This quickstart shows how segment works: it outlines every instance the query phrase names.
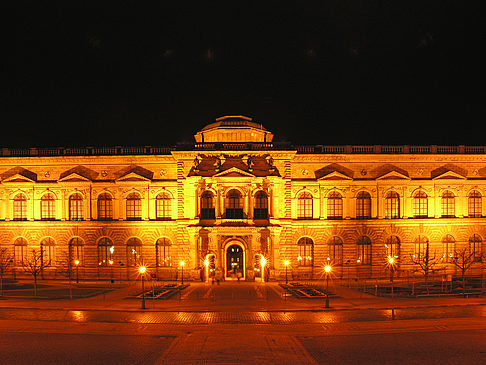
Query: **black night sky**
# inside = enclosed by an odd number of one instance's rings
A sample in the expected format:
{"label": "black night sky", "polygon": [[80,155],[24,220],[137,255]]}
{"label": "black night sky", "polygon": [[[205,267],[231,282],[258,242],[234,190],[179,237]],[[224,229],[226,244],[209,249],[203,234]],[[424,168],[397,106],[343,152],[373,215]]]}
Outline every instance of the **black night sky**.
{"label": "black night sky", "polygon": [[194,133],[219,116],[242,114],[253,118],[275,134],[277,140],[287,140],[297,144],[451,144],[486,145],[479,130],[484,120],[484,83],[479,81],[484,64],[479,55],[485,42],[473,15],[480,9],[465,9],[462,1],[324,1],[259,1],[250,6],[241,2],[162,2],[158,8],[103,6],[82,7],[77,1],[62,2],[49,9],[2,6],[4,68],[7,76],[2,88],[2,99],[0,147],[101,146],[173,145],[181,141],[192,141]]}

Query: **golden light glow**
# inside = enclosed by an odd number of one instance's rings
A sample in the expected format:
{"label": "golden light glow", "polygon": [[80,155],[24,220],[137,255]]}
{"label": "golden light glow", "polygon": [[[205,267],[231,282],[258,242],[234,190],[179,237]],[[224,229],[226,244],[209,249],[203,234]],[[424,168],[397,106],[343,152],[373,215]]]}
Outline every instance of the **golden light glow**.
{"label": "golden light glow", "polygon": [[209,261],[207,258],[204,262],[204,264],[207,268],[209,265]]}
{"label": "golden light glow", "polygon": [[184,261],[180,261],[179,264],[182,268],[185,264],[185,262]]}
{"label": "golden light glow", "polygon": [[389,256],[388,259],[388,263],[391,265],[393,265],[395,261],[395,259],[393,257]]}
{"label": "golden light glow", "polygon": [[266,262],[265,256],[264,258],[262,255],[261,260],[261,265],[264,266],[265,266]]}
{"label": "golden light glow", "polygon": [[284,263],[285,266],[288,266],[289,265],[289,261],[287,260],[285,260]]}
{"label": "golden light glow", "polygon": [[144,274],[146,271],[146,267],[144,266],[140,266],[139,268],[139,272],[142,274]]}
{"label": "golden light glow", "polygon": [[324,270],[327,274],[331,272],[332,268],[331,265],[325,265],[324,268]]}
{"label": "golden light glow", "polygon": [[76,260],[74,261],[75,265],[79,265],[80,263],[80,261],[78,260]]}

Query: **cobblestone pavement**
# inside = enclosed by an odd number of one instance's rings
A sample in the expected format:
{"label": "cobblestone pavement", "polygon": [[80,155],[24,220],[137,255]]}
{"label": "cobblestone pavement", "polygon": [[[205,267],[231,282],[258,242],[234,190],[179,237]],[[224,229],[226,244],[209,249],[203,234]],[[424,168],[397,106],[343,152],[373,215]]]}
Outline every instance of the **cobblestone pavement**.
{"label": "cobblestone pavement", "polygon": [[[174,312],[144,311],[80,310],[3,308],[0,312],[0,320],[16,319],[42,321],[87,322],[158,324],[283,324],[318,324],[352,322],[381,321],[391,320],[391,310],[373,309],[332,311],[294,311],[284,312],[278,311],[210,312],[178,311]],[[395,320],[421,319],[486,317],[486,305],[475,306],[418,308],[395,309]]]}

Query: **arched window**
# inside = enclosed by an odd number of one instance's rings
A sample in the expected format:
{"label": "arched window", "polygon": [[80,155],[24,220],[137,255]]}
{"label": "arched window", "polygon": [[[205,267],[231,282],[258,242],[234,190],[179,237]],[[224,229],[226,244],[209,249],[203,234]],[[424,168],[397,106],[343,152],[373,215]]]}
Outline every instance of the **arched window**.
{"label": "arched window", "polygon": [[362,236],[358,238],[357,245],[358,252],[357,259],[357,263],[363,265],[370,265],[371,263],[371,247],[372,247],[370,238],[366,236]]}
{"label": "arched window", "polygon": [[137,220],[141,220],[141,198],[139,194],[134,192],[128,195],[126,199],[126,219],[132,221]]}
{"label": "arched window", "polygon": [[313,217],[313,198],[311,194],[307,192],[303,192],[298,196],[297,207],[297,218],[300,219],[312,219]]}
{"label": "arched window", "polygon": [[113,219],[113,205],[112,198],[110,194],[105,192],[106,193],[102,193],[98,196],[97,203],[97,214],[98,220],[102,220],[104,221]]}
{"label": "arched window", "polygon": [[455,217],[455,206],[454,195],[451,191],[447,190],[442,195],[442,199],[441,203],[442,207],[442,217],[444,218],[448,218]]}
{"label": "arched window", "polygon": [[343,203],[342,196],[339,192],[333,191],[328,195],[327,202],[327,218],[330,219],[342,219],[343,217]]}
{"label": "arched window", "polygon": [[476,234],[475,234],[469,238],[469,249],[473,254],[475,262],[476,261],[481,261],[482,259],[482,240],[480,236]]}
{"label": "arched window", "polygon": [[79,237],[73,237],[69,242],[69,256],[71,263],[71,265],[75,266],[75,261],[78,260],[79,262],[78,266],[82,266],[84,263],[84,241]]}
{"label": "arched window", "polygon": [[400,198],[398,193],[394,191],[389,191],[391,192],[388,192],[385,198],[385,218],[388,219],[396,219],[400,218]]}
{"label": "arched window", "polygon": [[18,237],[14,242],[14,265],[20,267],[27,263],[27,249],[28,243],[26,239],[22,237]]}
{"label": "arched window", "polygon": [[213,196],[212,192],[208,191],[204,191],[201,196],[201,219],[215,219],[215,212]]}
{"label": "arched window", "polygon": [[476,190],[474,190],[469,193],[468,200],[468,216],[472,218],[477,218],[482,216],[482,198],[481,193]]}
{"label": "arched window", "polygon": [[55,243],[54,239],[50,237],[46,237],[42,241],[41,240],[40,247],[42,251],[42,262],[46,265],[55,266]]}
{"label": "arched window", "polygon": [[413,214],[414,218],[427,218],[428,216],[428,198],[426,193],[422,191],[417,191],[419,192],[416,192],[413,198]]}
{"label": "arched window", "polygon": [[102,237],[98,242],[98,265],[101,266],[106,266],[113,265],[114,246],[111,240],[107,237]]}
{"label": "arched window", "polygon": [[127,240],[127,265],[130,267],[136,266],[140,264],[142,260],[142,242],[139,238],[133,237]]}
{"label": "arched window", "polygon": [[242,199],[241,194],[238,190],[232,189],[227,193],[225,203],[225,218],[230,219],[243,219],[243,203]]}
{"label": "arched window", "polygon": [[367,219],[371,218],[371,197],[369,193],[365,191],[362,191],[357,194],[356,207],[356,218],[359,219]]}
{"label": "arched window", "polygon": [[[414,253],[413,256],[415,261],[420,261],[422,257],[422,256],[426,255],[427,250],[429,250],[430,250],[428,238],[422,235],[420,235],[416,238],[415,243]],[[429,251],[429,255],[431,254],[430,251]]]}
{"label": "arched window", "polygon": [[328,257],[331,264],[336,265],[342,265],[343,263],[343,241],[338,236],[334,236],[329,239],[328,244]]}
{"label": "arched window", "polygon": [[74,221],[79,221],[83,220],[83,198],[81,194],[79,193],[73,193],[69,198],[69,220]]}
{"label": "arched window", "polygon": [[453,256],[454,255],[455,247],[455,240],[453,236],[449,234],[448,234],[443,237],[442,244],[442,256],[444,261],[449,262]]}
{"label": "arched window", "polygon": [[396,236],[389,236],[386,241],[387,254],[388,256],[397,259],[401,258],[400,257],[400,241],[398,237]]}
{"label": "arched window", "polygon": [[171,201],[171,197],[168,193],[165,192],[159,193],[156,198],[156,219],[159,220],[169,220],[172,218],[172,214],[171,209],[172,208]]}
{"label": "arched window", "polygon": [[159,238],[156,242],[156,266],[161,267],[170,267],[172,266],[171,261],[171,255],[170,251],[171,247],[171,242],[168,238],[162,237],[164,238]]}
{"label": "arched window", "polygon": [[314,243],[312,239],[308,237],[301,237],[297,243],[297,244],[299,248],[299,255],[297,258],[299,267],[300,266],[313,266],[314,254]]}
{"label": "arched window", "polygon": [[23,221],[27,220],[27,199],[26,195],[22,193],[17,193],[19,194],[16,194],[13,200],[13,220],[19,221]]}
{"label": "arched window", "polygon": [[41,220],[54,220],[55,218],[55,196],[51,193],[50,192],[45,194],[41,197]]}
{"label": "arched window", "polygon": [[263,191],[259,190],[255,195],[254,215],[253,213],[254,220],[255,219],[268,219],[268,199],[267,194]]}

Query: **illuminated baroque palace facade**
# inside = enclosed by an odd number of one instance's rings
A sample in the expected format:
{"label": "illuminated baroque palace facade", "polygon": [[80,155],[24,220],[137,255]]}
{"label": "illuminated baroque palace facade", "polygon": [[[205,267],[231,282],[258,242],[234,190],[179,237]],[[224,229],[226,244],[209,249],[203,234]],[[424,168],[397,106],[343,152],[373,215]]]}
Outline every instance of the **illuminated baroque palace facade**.
{"label": "illuminated baroque palace facade", "polygon": [[382,277],[387,256],[395,256],[399,266],[399,275],[411,275],[418,269],[411,259],[424,254],[425,245],[441,260],[442,273],[457,273],[450,261],[456,249],[467,248],[474,253],[475,261],[469,273],[483,273],[486,232],[486,150],[482,147],[456,146],[296,146],[274,143],[272,133],[249,118],[241,116],[221,117],[195,134],[195,144],[171,147],[18,149],[2,149],[0,159],[0,245],[9,249],[14,258],[14,275],[25,276],[22,267],[34,250],[43,251],[42,260],[51,264],[44,271],[44,277],[63,278],[62,273],[78,259],[80,279],[132,279],[136,277],[136,266],[143,262],[154,276],[162,280],[173,279],[180,274],[179,263],[184,260],[184,277],[198,280],[208,272],[221,278],[251,280],[261,275],[261,257],[265,257],[267,277],[271,280],[282,279],[285,274],[284,262],[288,260],[289,279],[321,278],[323,263],[332,262],[337,277]]}

